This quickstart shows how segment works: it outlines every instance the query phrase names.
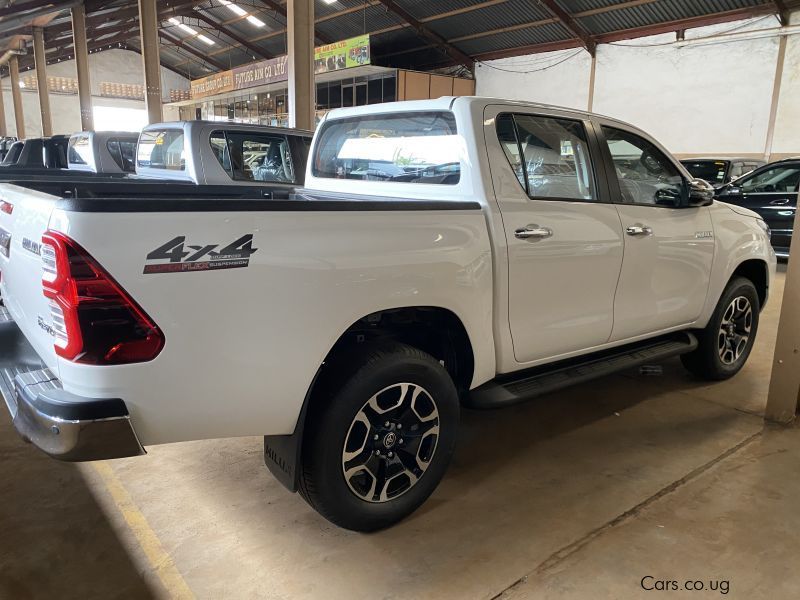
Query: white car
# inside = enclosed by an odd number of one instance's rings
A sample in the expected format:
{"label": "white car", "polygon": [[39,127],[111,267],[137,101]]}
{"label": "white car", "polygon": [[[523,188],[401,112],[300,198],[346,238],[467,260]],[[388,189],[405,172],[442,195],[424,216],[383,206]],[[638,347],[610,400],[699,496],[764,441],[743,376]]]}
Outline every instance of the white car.
{"label": "white car", "polygon": [[697,377],[722,380],[739,372],[751,350],[776,267],[766,225],[754,212],[711,200],[711,186],[691,179],[680,163],[641,130],[616,120],[569,109],[474,97],[374,105],[330,112],[316,131],[303,187],[288,199],[221,198],[201,186],[189,198],[163,197],[152,193],[105,199],[86,187],[71,186],[66,197],[0,184],[0,290],[8,312],[2,327],[4,395],[18,433],[52,456],[66,460],[91,460],[143,454],[145,446],[192,439],[264,435],[266,465],[331,522],[355,530],[386,527],[414,511],[432,492],[445,472],[456,442],[460,406],[499,407],[619,369],[678,356]]}

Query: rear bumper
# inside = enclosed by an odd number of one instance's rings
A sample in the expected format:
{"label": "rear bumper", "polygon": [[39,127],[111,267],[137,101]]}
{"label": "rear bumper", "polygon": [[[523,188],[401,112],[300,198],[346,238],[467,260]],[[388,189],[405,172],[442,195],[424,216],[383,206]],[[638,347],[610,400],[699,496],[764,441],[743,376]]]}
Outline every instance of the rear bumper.
{"label": "rear bumper", "polygon": [[60,382],[50,370],[45,367],[6,311],[0,306],[0,392],[12,417],[14,427],[23,439],[32,443],[51,457],[66,461],[89,461],[139,455],[145,453],[133,429],[125,403],[118,398],[100,399],[81,397],[63,390]]}

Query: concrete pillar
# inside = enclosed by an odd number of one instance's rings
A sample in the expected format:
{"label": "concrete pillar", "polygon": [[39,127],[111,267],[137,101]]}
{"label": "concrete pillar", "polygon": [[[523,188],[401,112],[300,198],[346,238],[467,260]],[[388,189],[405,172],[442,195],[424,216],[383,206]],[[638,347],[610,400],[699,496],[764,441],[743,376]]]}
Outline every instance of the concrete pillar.
{"label": "concrete pillar", "polygon": [[52,136],[52,125],[46,69],[46,61],[44,41],[44,33],[42,28],[36,27],[33,32],[34,58],[37,80],[38,95],[40,108],[42,136]]}
{"label": "concrete pillar", "polygon": [[588,110],[590,113],[593,109],[593,105],[595,88],[596,68],[597,56],[597,51],[592,55],[590,71],[589,91],[588,98]]}
{"label": "concrete pillar", "polygon": [[315,125],[314,36],[314,0],[288,0],[287,9],[288,55],[289,121],[290,127],[313,130]]}
{"label": "concrete pillar", "polygon": [[0,78],[0,137],[4,137],[7,136],[7,131],[4,101],[2,86],[2,81]]}
{"label": "concrete pillar", "polygon": [[787,42],[787,36],[783,35],[779,39],[778,55],[777,57],[775,77],[774,78],[770,112],[764,152],[764,160],[769,162],[772,151],[779,98],[781,89]]}
{"label": "concrete pillar", "polygon": [[9,59],[10,81],[15,119],[16,135],[19,139],[24,139],[26,135],[25,130],[24,114],[21,95],[19,73],[18,60],[17,56],[13,56]]}
{"label": "concrete pillar", "polygon": [[159,43],[157,9],[156,0],[138,0],[141,43],[141,49],[144,71],[145,99],[149,123],[163,122]]}
{"label": "concrete pillar", "polygon": [[83,131],[93,131],[93,113],[88,58],[88,50],[85,20],[85,8],[83,4],[78,4],[71,9],[72,26],[78,84],[78,91],[81,119],[81,127]]}
{"label": "concrete pillar", "polygon": [[[794,249],[794,256],[790,258],[788,263],[777,336],[765,418],[770,421],[787,424],[792,422],[795,418],[800,400],[800,309],[800,245]],[[800,211],[795,212],[794,231],[800,231]]]}

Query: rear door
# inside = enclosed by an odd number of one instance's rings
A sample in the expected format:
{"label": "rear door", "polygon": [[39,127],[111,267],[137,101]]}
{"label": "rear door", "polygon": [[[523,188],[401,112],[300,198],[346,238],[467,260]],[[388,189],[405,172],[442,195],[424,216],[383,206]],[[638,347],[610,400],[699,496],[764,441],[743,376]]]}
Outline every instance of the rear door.
{"label": "rear door", "polygon": [[618,209],[624,232],[624,259],[615,301],[612,341],[628,339],[691,323],[698,318],[705,303],[714,252],[713,228],[708,207],[682,207],[681,199],[685,185],[684,176],[673,159],[653,142],[636,131],[616,123],[601,121],[598,125],[608,172],[611,195]]}
{"label": "rear door", "polygon": [[614,296],[622,263],[622,232],[616,208],[608,202],[608,193],[593,131],[588,121],[561,116],[558,112],[520,110],[489,106],[485,112],[484,126],[495,193],[501,213],[508,259],[508,318],[515,360],[520,363],[528,363],[604,344],[612,332]]}

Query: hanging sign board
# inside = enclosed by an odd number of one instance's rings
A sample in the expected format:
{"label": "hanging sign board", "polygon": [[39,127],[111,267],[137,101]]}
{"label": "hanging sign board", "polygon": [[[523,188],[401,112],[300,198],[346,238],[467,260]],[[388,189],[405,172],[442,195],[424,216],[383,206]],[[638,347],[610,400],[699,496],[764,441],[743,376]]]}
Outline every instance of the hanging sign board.
{"label": "hanging sign board", "polygon": [[[195,99],[288,80],[288,57],[284,56],[256,62],[190,81],[191,98]],[[315,48],[315,73],[321,73],[370,64],[370,49],[369,34]]]}

